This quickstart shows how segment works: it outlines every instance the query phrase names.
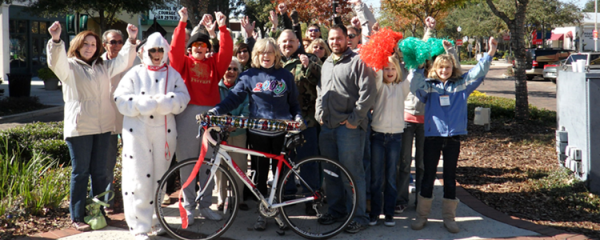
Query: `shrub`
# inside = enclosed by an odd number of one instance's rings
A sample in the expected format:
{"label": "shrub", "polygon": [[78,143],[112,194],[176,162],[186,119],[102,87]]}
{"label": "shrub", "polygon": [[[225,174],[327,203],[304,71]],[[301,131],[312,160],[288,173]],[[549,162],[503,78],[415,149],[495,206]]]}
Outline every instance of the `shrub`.
{"label": "shrub", "polygon": [[39,78],[43,80],[56,79],[58,79],[54,72],[49,68],[48,67],[44,67],[42,68],[41,68],[37,71],[38,75]]}
{"label": "shrub", "polygon": [[10,153],[16,151],[21,151],[19,155],[20,157],[19,161],[29,161],[34,155],[34,153],[38,153],[44,156],[47,156],[49,161],[58,161],[58,164],[70,165],[70,157],[67,145],[66,144],[63,139],[63,122],[52,122],[48,123],[36,122],[38,123],[27,124],[22,127],[13,128],[6,130],[0,132],[0,138],[6,139],[7,147],[0,150],[0,154]]}
{"label": "shrub", "polygon": [[38,97],[35,96],[31,97],[9,97],[0,99],[0,116],[9,115],[25,112],[41,109],[47,107],[40,102]]}
{"label": "shrub", "polygon": [[37,215],[41,213],[46,209],[57,208],[64,199],[69,195],[70,168],[60,168],[58,163],[39,153],[34,153],[32,157],[29,161],[19,161],[22,157],[20,149],[10,150],[7,136],[0,138],[0,145],[4,146],[0,155],[0,216],[5,216],[9,218],[24,216],[31,214]]}

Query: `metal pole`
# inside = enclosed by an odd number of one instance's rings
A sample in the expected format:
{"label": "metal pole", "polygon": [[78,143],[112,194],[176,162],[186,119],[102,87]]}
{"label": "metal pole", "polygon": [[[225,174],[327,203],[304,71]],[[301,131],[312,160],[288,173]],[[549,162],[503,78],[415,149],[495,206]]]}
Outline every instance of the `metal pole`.
{"label": "metal pole", "polygon": [[[593,1],[595,2],[595,22],[594,31],[597,32],[597,0]],[[597,39],[594,39],[594,51],[597,51]]]}

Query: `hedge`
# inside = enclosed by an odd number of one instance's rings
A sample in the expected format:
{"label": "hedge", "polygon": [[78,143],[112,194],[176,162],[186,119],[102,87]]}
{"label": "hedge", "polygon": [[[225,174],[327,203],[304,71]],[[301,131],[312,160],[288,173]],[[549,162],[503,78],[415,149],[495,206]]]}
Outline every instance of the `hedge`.
{"label": "hedge", "polygon": [[[63,121],[59,122],[50,122],[48,123],[38,122],[6,130],[0,131],[0,138],[7,139],[8,141],[8,152],[11,153],[14,151],[23,151],[20,157],[20,161],[28,161],[33,157],[33,152],[37,152],[49,157],[49,160],[55,160],[62,165],[70,165],[70,157],[68,148],[65,141],[63,139]],[[0,154],[4,153],[5,149],[0,149]]]}

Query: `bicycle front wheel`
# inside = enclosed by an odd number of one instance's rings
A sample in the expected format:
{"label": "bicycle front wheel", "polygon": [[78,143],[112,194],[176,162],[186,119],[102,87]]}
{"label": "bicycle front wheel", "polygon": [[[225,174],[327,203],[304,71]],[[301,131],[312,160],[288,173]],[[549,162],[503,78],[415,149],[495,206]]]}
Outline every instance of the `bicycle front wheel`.
{"label": "bicycle front wheel", "polygon": [[[352,219],[356,211],[357,197],[354,180],[349,171],[338,162],[326,158],[318,157],[312,157],[300,161],[294,168],[298,175],[289,170],[282,175],[281,183],[278,190],[280,202],[285,203],[297,203],[281,207],[281,213],[291,229],[298,234],[306,238],[313,239],[322,239],[332,237],[344,230],[347,225]],[[329,206],[328,197],[332,194],[338,194],[343,195],[341,202],[345,202],[344,206]],[[344,189],[325,189],[324,183],[332,181],[344,182]],[[336,220],[324,222],[318,219],[326,214],[336,215]],[[314,197],[314,199],[306,201],[306,197]]]}
{"label": "bicycle front wheel", "polygon": [[[203,211],[199,209],[186,210],[195,216],[188,219],[188,226],[185,230],[182,226],[182,219],[180,214],[178,198],[183,189],[181,187],[187,179],[187,176],[180,176],[180,172],[186,173],[191,171],[196,163],[197,159],[188,159],[179,163],[167,171],[160,181],[155,197],[155,201],[163,204],[156,204],[156,212],[158,220],[169,235],[177,239],[195,240],[216,238],[223,234],[232,224],[238,210],[238,190],[233,177],[222,165],[219,166],[215,175],[211,178],[207,179],[209,188],[213,186],[214,189],[207,189],[209,196],[211,192],[216,197],[218,193],[217,184],[217,176],[226,180],[221,185],[222,191],[226,192],[225,194],[221,193],[221,196],[225,196],[222,209],[217,205],[215,198],[211,198],[209,208],[221,218],[220,220],[212,220],[202,214]],[[199,193],[199,183],[205,181],[197,177],[199,182],[190,183],[189,189],[193,192]],[[202,171],[205,167],[209,169],[214,165],[206,160],[203,165],[199,174],[206,176],[206,171]],[[172,186],[168,188],[169,182],[173,182]],[[182,193],[182,204],[184,204],[184,198]],[[211,218],[216,219],[213,213]],[[201,200],[204,203],[196,205],[207,204]]]}

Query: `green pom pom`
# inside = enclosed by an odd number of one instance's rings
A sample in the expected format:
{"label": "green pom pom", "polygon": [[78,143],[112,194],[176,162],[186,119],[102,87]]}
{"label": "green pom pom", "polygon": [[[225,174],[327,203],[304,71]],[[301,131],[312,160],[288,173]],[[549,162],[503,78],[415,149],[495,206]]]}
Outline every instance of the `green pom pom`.
{"label": "green pom pom", "polygon": [[409,37],[398,43],[398,45],[403,54],[404,62],[407,69],[414,69],[418,68],[418,66],[423,64],[426,60],[431,59],[430,48],[428,44],[420,39],[413,37]]}

